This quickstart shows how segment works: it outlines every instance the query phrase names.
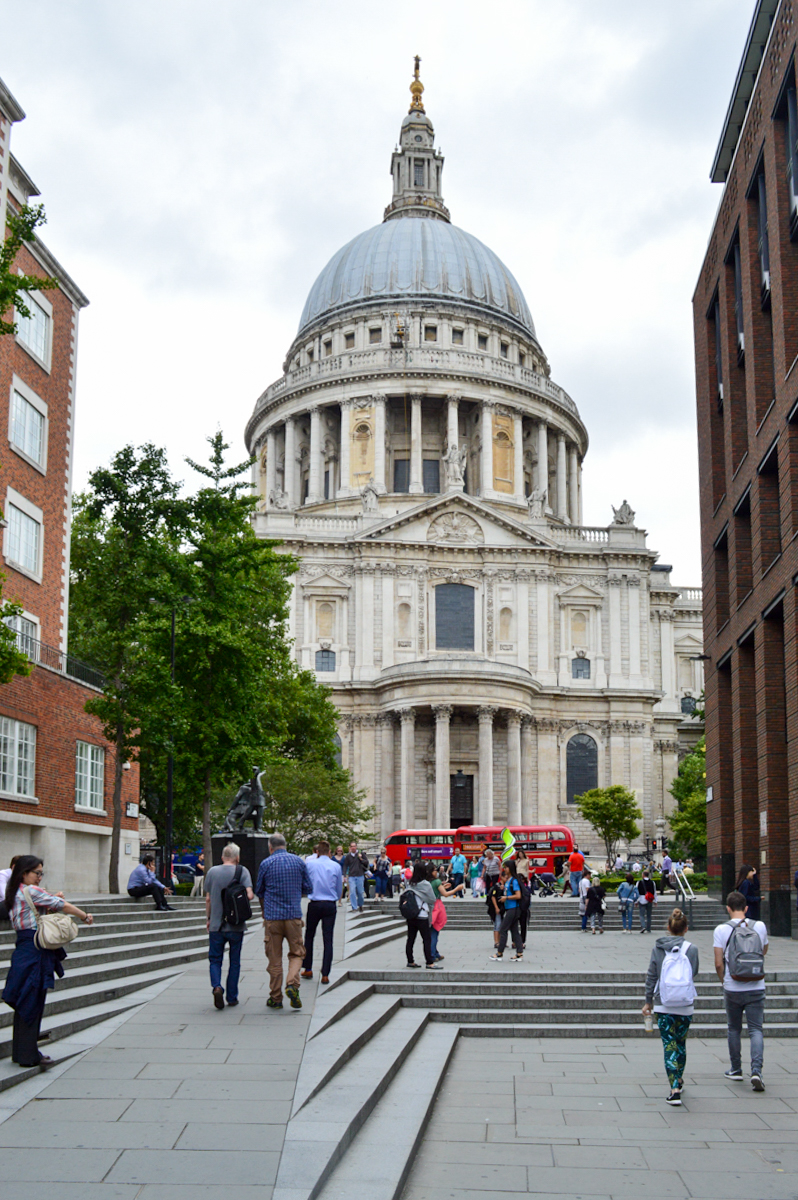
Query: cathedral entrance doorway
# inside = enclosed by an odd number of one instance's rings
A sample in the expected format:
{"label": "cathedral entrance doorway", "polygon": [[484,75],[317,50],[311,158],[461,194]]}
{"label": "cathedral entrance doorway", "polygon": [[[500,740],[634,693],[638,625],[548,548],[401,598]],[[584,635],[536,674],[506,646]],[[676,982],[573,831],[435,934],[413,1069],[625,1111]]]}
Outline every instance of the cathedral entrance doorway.
{"label": "cathedral entrance doorway", "polygon": [[452,828],[473,824],[474,812],[474,776],[465,774],[459,769],[456,774],[450,775],[450,824]]}

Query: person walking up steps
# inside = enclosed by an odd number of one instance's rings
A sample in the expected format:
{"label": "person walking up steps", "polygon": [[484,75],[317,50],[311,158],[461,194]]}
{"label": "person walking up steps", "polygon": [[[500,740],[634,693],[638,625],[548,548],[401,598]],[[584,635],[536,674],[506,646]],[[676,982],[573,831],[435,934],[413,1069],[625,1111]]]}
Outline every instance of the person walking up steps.
{"label": "person walking up steps", "polygon": [[617,894],[619,898],[622,921],[622,933],[632,933],[635,899],[639,893],[632,874],[628,873],[625,880],[617,889]]}
{"label": "person walking up steps", "polygon": [[657,901],[655,885],[650,877],[650,870],[646,869],[637,885],[639,895],[637,902],[639,907],[640,921],[640,933],[651,933],[651,927],[653,908]]}
{"label": "person walking up steps", "polygon": [[591,877],[589,869],[586,868],[583,872],[579,885],[579,910],[581,921],[581,926],[582,932],[587,932],[587,922],[588,918],[587,911],[587,895],[591,885]]}
{"label": "person walking up steps", "polygon": [[351,910],[354,915],[363,912],[365,883],[365,874],[369,867],[369,862],[365,852],[358,852],[357,843],[353,841],[350,845],[349,853],[345,856],[341,865],[344,878],[348,883]]}
{"label": "person walking up steps", "polygon": [[598,927],[599,934],[603,934],[604,930],[603,926],[605,897],[605,890],[601,885],[599,875],[594,875],[587,893],[586,916],[590,924],[592,934],[595,935]]}
{"label": "person walking up steps", "polygon": [[519,926],[520,910],[522,895],[516,871],[516,864],[511,860],[503,864],[500,879],[504,900],[504,914],[499,927],[499,937],[495,953],[489,958],[493,961],[502,959],[507,942],[508,932],[511,935],[515,952],[509,961],[521,961],[523,956],[523,945]]}
{"label": "person walking up steps", "polygon": [[768,933],[763,922],[746,920],[746,900],[740,892],[734,891],[727,896],[726,905],[730,921],[715,927],[713,940],[715,969],[723,985],[727,1019],[727,1034],[731,1068],[724,1073],[727,1079],[742,1083],[741,1042],[743,1014],[745,1014],[750,1040],[751,1082],[754,1092],[765,1091],[762,1075],[764,1046],[763,1027],[765,992],[764,961],[768,948]]}
{"label": "person walking up steps", "polygon": [[418,861],[413,868],[411,879],[400,900],[399,909],[407,924],[406,955],[408,968],[416,968],[421,965],[414,962],[414,947],[417,935],[421,936],[425,961],[427,969],[443,970],[434,960],[431,948],[431,928],[430,919],[436,898],[432,887],[427,878],[426,864]]}
{"label": "person walking up steps", "polygon": [[698,948],[683,937],[688,928],[688,919],[679,908],[674,908],[668,923],[668,934],[659,937],[652,950],[645,986],[646,997],[642,1011],[645,1016],[655,1013],[663,1046],[665,1067],[670,1086],[667,1104],[680,1107],[686,1061],[686,1040],[694,1011],[694,1002],[697,997],[694,981],[699,969]]}

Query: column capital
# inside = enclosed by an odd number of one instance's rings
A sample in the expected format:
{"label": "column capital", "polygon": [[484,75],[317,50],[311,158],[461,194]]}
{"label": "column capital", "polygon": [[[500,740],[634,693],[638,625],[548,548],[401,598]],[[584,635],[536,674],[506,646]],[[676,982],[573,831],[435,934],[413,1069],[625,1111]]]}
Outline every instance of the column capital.
{"label": "column capital", "polygon": [[497,407],[497,401],[489,397],[483,397],[480,402],[483,409],[492,410]]}
{"label": "column capital", "polygon": [[381,391],[376,391],[371,394],[371,399],[374,405],[384,405],[386,402],[386,394]]}
{"label": "column capital", "polygon": [[462,393],[458,390],[453,390],[447,393],[446,399],[449,404],[458,404],[462,399]]}
{"label": "column capital", "polygon": [[506,711],[506,720],[508,725],[512,725],[520,727],[524,716],[517,710],[511,709]]}
{"label": "column capital", "polygon": [[414,724],[416,719],[416,710],[412,707],[406,707],[395,710],[403,724]]}
{"label": "column capital", "polygon": [[308,407],[307,411],[311,417],[319,417],[321,410],[322,405],[315,403]]}
{"label": "column capital", "polygon": [[384,729],[393,727],[395,723],[395,713],[388,711],[390,712],[384,712],[377,715],[376,719],[378,726]]}
{"label": "column capital", "polygon": [[498,710],[498,706],[481,706],[477,708],[478,719],[480,723],[493,723],[494,718]]}
{"label": "column capital", "polygon": [[352,410],[353,402],[352,398],[344,398],[339,401],[339,405],[342,410]]}
{"label": "column capital", "polygon": [[424,397],[425,393],[416,391],[414,391],[409,393],[409,398],[413,404],[420,404]]}
{"label": "column capital", "polygon": [[558,430],[557,434],[557,438],[558,444],[560,443],[565,444],[566,440],[566,436],[564,432]]}
{"label": "column capital", "polygon": [[535,720],[534,717],[528,714],[523,714],[521,717],[522,732],[527,731],[531,731],[535,724]]}
{"label": "column capital", "polygon": [[445,704],[438,705],[432,705],[432,712],[435,714],[436,720],[445,720],[448,722],[453,712],[453,705]]}

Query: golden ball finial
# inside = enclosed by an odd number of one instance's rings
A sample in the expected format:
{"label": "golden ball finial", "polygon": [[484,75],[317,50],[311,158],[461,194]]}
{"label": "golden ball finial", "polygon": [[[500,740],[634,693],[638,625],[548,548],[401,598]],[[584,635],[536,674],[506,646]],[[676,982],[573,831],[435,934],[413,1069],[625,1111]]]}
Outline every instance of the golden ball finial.
{"label": "golden ball finial", "polygon": [[420,56],[416,55],[414,60],[415,64],[413,80],[410,85],[410,90],[413,97],[409,111],[410,114],[417,112],[424,113],[425,111],[422,99],[422,95],[424,91],[424,86],[419,77],[420,65]]}

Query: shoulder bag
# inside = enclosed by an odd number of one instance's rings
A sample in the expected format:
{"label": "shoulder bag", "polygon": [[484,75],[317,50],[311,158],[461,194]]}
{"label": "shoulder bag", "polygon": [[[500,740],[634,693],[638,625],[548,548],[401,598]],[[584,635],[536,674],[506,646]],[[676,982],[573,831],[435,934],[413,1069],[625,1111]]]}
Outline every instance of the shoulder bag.
{"label": "shoulder bag", "polygon": [[78,934],[78,927],[69,915],[59,912],[39,912],[33,902],[29,888],[25,887],[23,891],[26,901],[33,913],[36,921],[36,931],[33,943],[41,950],[55,950],[70,943]]}

